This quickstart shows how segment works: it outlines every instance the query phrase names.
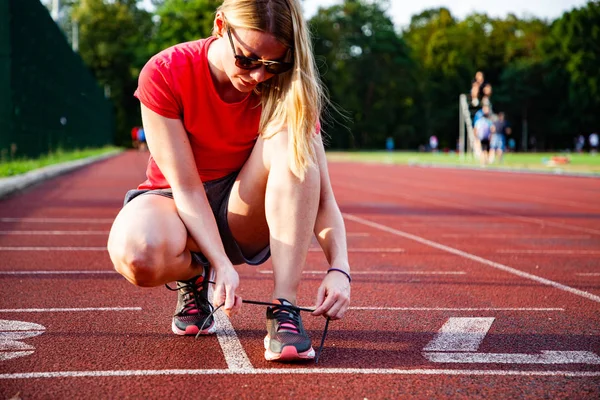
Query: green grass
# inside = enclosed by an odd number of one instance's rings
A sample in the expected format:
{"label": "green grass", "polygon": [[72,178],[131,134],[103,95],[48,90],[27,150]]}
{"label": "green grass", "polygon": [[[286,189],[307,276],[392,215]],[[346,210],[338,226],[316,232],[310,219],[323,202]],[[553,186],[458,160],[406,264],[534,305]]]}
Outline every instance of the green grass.
{"label": "green grass", "polygon": [[22,158],[4,161],[0,161],[0,178],[18,175],[47,166],[90,157],[100,155],[118,150],[118,147],[110,146],[99,148],[95,148],[76,150],[62,150],[60,149],[48,154],[35,159],[27,158]]}
{"label": "green grass", "polygon": [[[595,155],[587,153],[578,154],[574,153],[568,154],[558,152],[554,153],[511,153],[505,154],[502,163],[487,166],[488,169],[523,169],[535,171],[564,172],[580,173],[594,175],[600,175],[600,154]],[[479,161],[468,155],[461,159],[457,153],[430,153],[408,152],[387,152],[383,151],[375,152],[332,152],[327,153],[329,161],[364,162],[372,162],[393,164],[418,165],[432,165],[465,166],[479,167]],[[569,163],[560,165],[552,165],[551,161],[553,157],[564,157],[568,157]]]}

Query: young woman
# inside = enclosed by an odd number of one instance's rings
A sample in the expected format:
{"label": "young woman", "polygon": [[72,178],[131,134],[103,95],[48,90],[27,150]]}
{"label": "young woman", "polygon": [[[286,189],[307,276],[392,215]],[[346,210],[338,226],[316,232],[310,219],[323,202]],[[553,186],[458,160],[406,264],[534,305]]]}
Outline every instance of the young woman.
{"label": "young woman", "polygon": [[[309,33],[298,0],[225,0],[216,13],[212,37],[171,47],[154,56],[141,71],[136,97],[140,100],[143,123],[150,155],[146,181],[126,195],[125,205],[114,222],[108,241],[108,249],[116,270],[134,285],[151,287],[177,281],[178,301],[172,324],[173,332],[180,335],[210,334],[215,331],[211,308],[222,305],[229,316],[239,310],[243,300],[235,293],[240,281],[234,265],[245,263],[258,266],[272,256],[274,287],[272,296],[276,305],[267,309],[266,359],[271,360],[313,359],[314,352],[297,309],[293,308],[311,240],[314,233],[331,266],[317,291],[315,314],[338,320],[347,311],[350,299],[350,276],[344,222],[331,188],[319,124],[324,99],[312,52]],[[207,298],[209,279],[214,274],[213,304]]]}

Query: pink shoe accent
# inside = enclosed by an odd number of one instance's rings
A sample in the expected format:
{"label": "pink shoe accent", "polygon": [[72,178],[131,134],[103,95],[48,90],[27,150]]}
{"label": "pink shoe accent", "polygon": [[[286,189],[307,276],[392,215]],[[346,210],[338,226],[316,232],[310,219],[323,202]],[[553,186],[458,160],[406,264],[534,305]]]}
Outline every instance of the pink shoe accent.
{"label": "pink shoe accent", "polygon": [[[197,335],[200,329],[195,325],[190,325],[186,327],[185,331],[178,328],[175,324],[174,319],[172,322],[172,332],[177,335],[183,336],[188,335]],[[214,333],[216,330],[215,320],[209,327],[204,329],[199,333],[202,335],[208,335]]]}
{"label": "pink shoe accent", "polygon": [[265,352],[264,356],[267,361],[283,361],[288,362],[292,361],[307,360],[314,359],[315,355],[315,351],[312,347],[306,351],[298,353],[296,348],[291,345],[283,347],[281,354],[272,352],[269,348],[269,344],[270,340],[267,335],[264,340]]}

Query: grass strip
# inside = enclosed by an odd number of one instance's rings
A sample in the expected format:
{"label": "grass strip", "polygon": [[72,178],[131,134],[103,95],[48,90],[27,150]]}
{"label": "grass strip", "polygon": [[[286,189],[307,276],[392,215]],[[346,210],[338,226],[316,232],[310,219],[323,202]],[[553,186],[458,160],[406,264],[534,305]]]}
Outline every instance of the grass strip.
{"label": "grass strip", "polygon": [[0,161],[0,177],[7,177],[19,175],[37,169],[50,165],[59,164],[64,162],[77,160],[100,155],[118,150],[120,148],[113,146],[106,146],[99,148],[90,148],[70,150],[57,149],[57,150],[41,156],[38,158],[19,158],[11,160],[4,160]]}

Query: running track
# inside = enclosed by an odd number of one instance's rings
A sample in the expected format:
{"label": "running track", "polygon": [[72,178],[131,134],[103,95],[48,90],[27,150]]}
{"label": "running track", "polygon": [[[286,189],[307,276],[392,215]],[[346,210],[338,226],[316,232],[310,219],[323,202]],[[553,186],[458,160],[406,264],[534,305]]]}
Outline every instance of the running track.
{"label": "running track", "polygon": [[[130,151],[39,185],[0,202],[0,398],[45,399],[84,398],[405,398],[600,398],[600,179],[367,164],[329,164],[335,192],[345,217],[353,276],[352,309],[343,320],[332,322],[319,364],[273,364],[263,360],[264,307],[247,305],[230,321],[220,314],[218,335],[197,340],[171,335],[170,322],[176,295],[162,288],[138,289],[113,272],[105,247],[108,231],[121,205],[124,192],[142,180],[147,155]],[[271,280],[269,263],[258,268],[240,267],[240,295],[246,299],[269,300]],[[326,263],[322,254],[311,250],[299,299],[302,306],[311,306]],[[319,344],[325,320],[303,316],[315,346]]]}

